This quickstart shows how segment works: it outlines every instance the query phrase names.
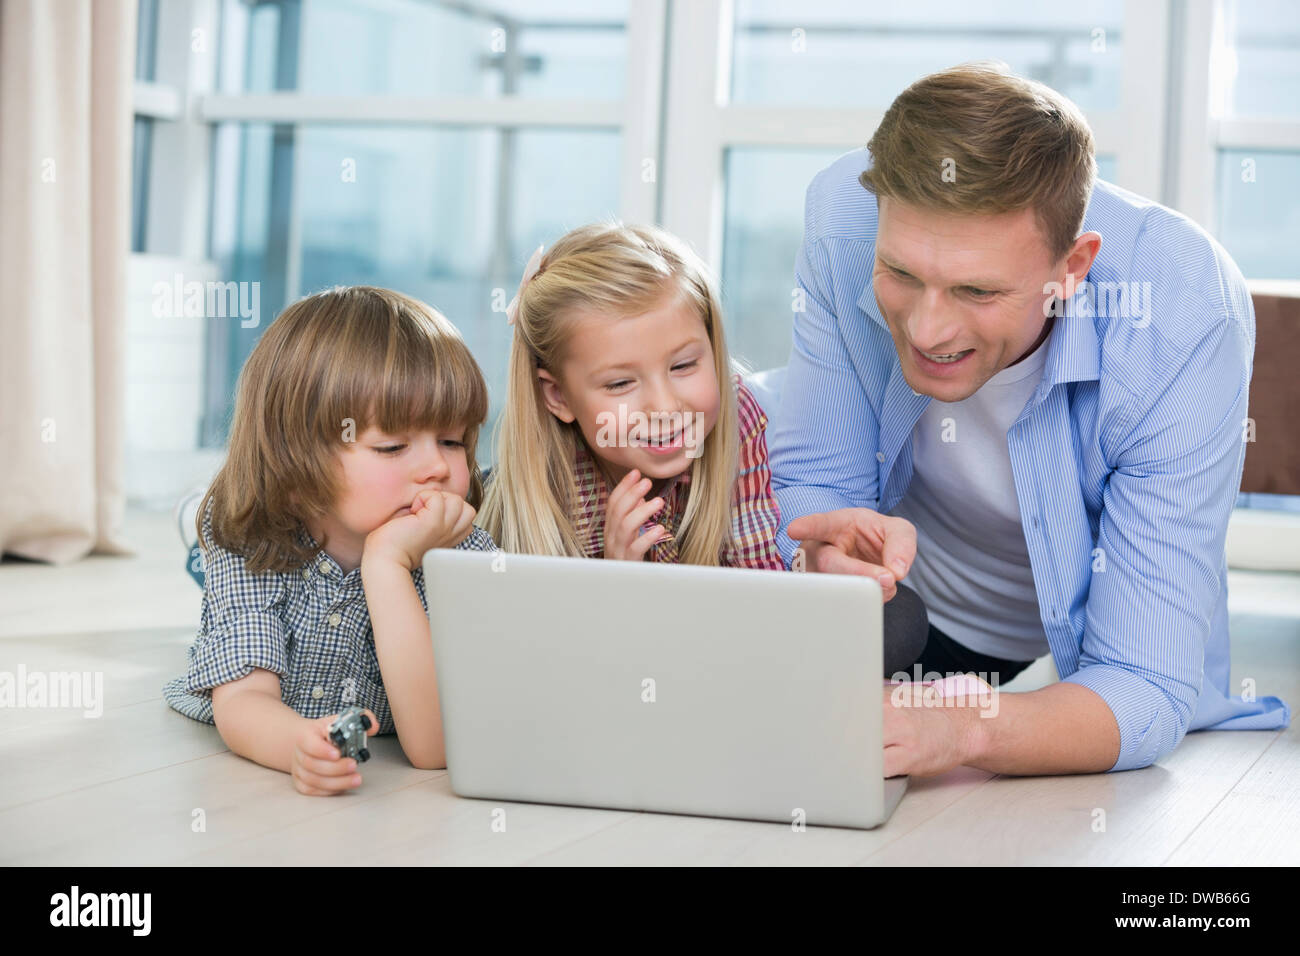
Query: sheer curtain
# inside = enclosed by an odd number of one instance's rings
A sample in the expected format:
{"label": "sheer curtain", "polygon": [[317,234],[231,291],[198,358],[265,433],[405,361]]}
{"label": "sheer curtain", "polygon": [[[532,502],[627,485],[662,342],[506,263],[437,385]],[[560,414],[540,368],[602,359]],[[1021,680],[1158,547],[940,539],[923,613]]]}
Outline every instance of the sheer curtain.
{"label": "sheer curtain", "polygon": [[95,552],[122,553],[118,532],[124,511],[123,460],[127,258],[129,253],[132,109],[136,0],[0,0],[0,551],[59,564]]}

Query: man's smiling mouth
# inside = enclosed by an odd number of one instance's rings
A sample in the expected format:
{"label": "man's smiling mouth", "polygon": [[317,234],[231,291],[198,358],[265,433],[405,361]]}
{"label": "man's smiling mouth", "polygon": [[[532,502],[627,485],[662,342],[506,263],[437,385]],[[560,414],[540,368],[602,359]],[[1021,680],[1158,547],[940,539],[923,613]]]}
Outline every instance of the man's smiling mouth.
{"label": "man's smiling mouth", "polygon": [[945,353],[936,353],[926,352],[913,347],[917,354],[929,361],[938,364],[952,364],[964,358],[973,353],[974,349],[968,349],[955,352]]}

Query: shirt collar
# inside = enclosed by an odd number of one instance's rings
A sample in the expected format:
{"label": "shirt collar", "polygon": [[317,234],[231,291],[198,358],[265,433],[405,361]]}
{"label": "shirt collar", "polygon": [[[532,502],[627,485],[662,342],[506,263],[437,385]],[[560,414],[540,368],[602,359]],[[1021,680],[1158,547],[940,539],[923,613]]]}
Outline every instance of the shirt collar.
{"label": "shirt collar", "polygon": [[323,587],[336,590],[339,596],[344,598],[353,597],[362,593],[362,584],[360,567],[345,573],[338,562],[319,546],[312,535],[304,528],[300,528],[298,539],[304,546],[313,550],[315,554],[302,565],[296,573],[310,585],[318,589]]}
{"label": "shirt collar", "polygon": [[1078,293],[1072,298],[1064,300],[1064,308],[1049,337],[1049,349],[1042,379],[1048,388],[1056,384],[1078,381],[1096,381],[1100,379],[1099,356],[1100,347],[1094,316],[1080,313]]}

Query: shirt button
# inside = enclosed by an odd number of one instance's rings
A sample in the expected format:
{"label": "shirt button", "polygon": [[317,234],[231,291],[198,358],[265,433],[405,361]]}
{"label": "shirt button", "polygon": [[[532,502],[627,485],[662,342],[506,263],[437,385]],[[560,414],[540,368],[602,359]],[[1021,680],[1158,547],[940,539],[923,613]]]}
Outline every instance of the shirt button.
{"label": "shirt button", "polygon": [[878,462],[882,463],[887,459],[884,453],[879,450],[876,454],[876,458]]}
{"label": "shirt button", "polygon": [[322,562],[318,567],[319,572],[326,575],[330,573],[330,568],[327,562]]}
{"label": "shirt button", "polygon": [[304,579],[309,579],[311,576],[311,570],[308,568],[304,568],[302,571],[302,575]]}
{"label": "shirt button", "polygon": [[324,692],[321,686],[318,685],[312,688],[311,694],[312,698],[318,700],[324,696]]}
{"label": "shirt button", "polygon": [[337,627],[341,621],[341,615],[336,612],[331,614],[328,619],[330,626]]}

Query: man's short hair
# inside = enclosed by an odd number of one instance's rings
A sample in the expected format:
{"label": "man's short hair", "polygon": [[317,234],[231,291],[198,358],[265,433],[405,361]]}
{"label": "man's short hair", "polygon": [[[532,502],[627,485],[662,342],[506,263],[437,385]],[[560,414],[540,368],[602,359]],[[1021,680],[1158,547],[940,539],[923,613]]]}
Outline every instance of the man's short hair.
{"label": "man's short hair", "polygon": [[863,186],[875,194],[924,208],[966,214],[993,214],[1031,208],[1054,260],[1065,256],[1078,236],[1096,176],[1095,148],[1092,133],[1081,112],[1072,102],[1046,85],[1014,75],[1003,62],[966,63],[925,77],[912,84],[893,101],[868,143],[873,165],[859,176]]}

